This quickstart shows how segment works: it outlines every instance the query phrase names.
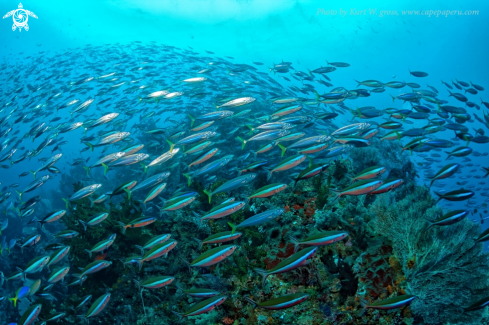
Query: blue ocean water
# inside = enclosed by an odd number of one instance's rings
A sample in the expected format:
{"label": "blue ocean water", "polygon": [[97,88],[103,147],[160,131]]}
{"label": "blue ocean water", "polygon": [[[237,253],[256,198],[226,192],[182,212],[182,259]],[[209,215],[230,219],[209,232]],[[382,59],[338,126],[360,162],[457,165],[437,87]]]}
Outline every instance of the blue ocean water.
{"label": "blue ocean water", "polygon": [[[14,97],[13,85],[34,84],[39,81],[36,73],[18,80],[13,72],[33,68],[23,64],[33,57],[46,56],[61,61],[71,53],[90,46],[95,47],[113,45],[128,47],[136,41],[150,47],[163,44],[197,52],[204,56],[232,57],[231,62],[253,65],[253,62],[263,62],[264,66],[256,66],[258,71],[267,73],[284,87],[302,87],[303,82],[292,78],[287,74],[274,73],[269,69],[283,61],[291,62],[295,69],[304,72],[329,65],[327,61],[348,62],[351,66],[344,69],[340,68],[330,75],[334,87],[356,88],[359,84],[354,80],[368,80],[416,82],[424,89],[429,85],[435,87],[450,105],[463,106],[472,117],[465,125],[474,133],[474,129],[482,128],[487,136],[488,128],[475,119],[474,114],[483,119],[489,111],[480,101],[489,102],[489,59],[489,42],[485,36],[489,30],[489,1],[402,1],[395,3],[383,1],[346,1],[335,3],[326,1],[250,0],[233,1],[229,0],[201,1],[194,0],[144,1],[131,0],[121,1],[69,1],[46,0],[22,2],[23,8],[33,12],[38,18],[28,17],[29,30],[12,31],[12,17],[0,20],[0,65],[3,69],[0,79],[1,89],[0,105],[4,105]],[[467,202],[440,202],[440,206],[452,209],[478,209],[477,213],[471,212],[469,218],[479,223],[481,218],[488,217],[487,211],[489,183],[487,178],[474,178],[485,174],[481,167],[489,167],[488,155],[471,156],[454,178],[437,181],[446,185],[442,187],[431,186],[431,192],[471,187],[476,194],[467,206]],[[467,95],[480,109],[467,107],[449,95],[441,80],[450,83],[457,80],[475,83],[486,88],[477,95]],[[35,158],[0,170],[0,188],[16,182],[21,190],[32,181],[31,175],[19,179],[19,174],[36,168],[40,163]],[[395,97],[408,89],[389,89],[381,94],[355,100],[349,107],[374,106],[378,109],[410,107],[409,103],[393,102],[389,94]],[[63,135],[70,145],[63,148],[64,163],[56,166],[63,172],[69,172],[72,160],[89,155],[79,153],[85,146],[79,140],[83,133],[82,129]],[[430,184],[422,169],[425,158],[414,152],[410,158],[417,164],[419,175],[418,184]],[[461,162],[463,158],[446,159],[446,153],[439,151],[441,163],[433,163],[433,172],[448,163]],[[0,6],[2,15],[18,7],[18,2],[2,0]],[[40,189],[39,196],[58,187],[59,181],[56,177]],[[335,122],[339,127],[353,123],[350,113],[338,117]],[[473,150],[482,153],[489,153],[489,144],[469,143]],[[437,138],[454,139],[454,132],[447,130],[436,134]],[[404,127],[420,128],[428,124],[426,120],[410,120],[414,123]],[[428,72],[428,77],[418,78],[410,75],[409,70]],[[321,94],[332,89],[314,82],[315,89]],[[69,70],[81,76],[87,72],[74,64]],[[88,63],[97,62],[87,49],[84,59]],[[30,124],[17,127],[22,135],[29,130]],[[465,141],[458,141],[455,147],[442,150],[447,152],[464,145]],[[68,118],[69,112],[60,110],[59,116]],[[162,112],[161,119],[171,116],[171,112]],[[488,229],[489,221],[481,224],[481,230]],[[32,107],[24,107],[20,109],[28,114]],[[381,117],[373,120],[382,123],[387,118]],[[164,78],[167,71],[161,70],[159,74]],[[314,98],[314,94],[310,93],[303,97]],[[114,92],[114,96],[122,96],[121,92]],[[41,142],[37,139],[33,147]],[[467,182],[460,186],[456,182]],[[131,121],[137,123],[138,117]]]}
{"label": "blue ocean water", "polygon": [[[3,29],[0,40],[2,61],[10,65],[22,64],[23,58],[42,52],[59,57],[63,52],[90,44],[97,47],[106,44],[127,44],[133,41],[161,43],[182,48],[191,47],[199,52],[211,51],[221,56],[232,56],[237,63],[265,62],[262,71],[283,60],[291,61],[296,68],[304,71],[327,65],[325,60],[349,62],[351,67],[334,75],[334,84],[346,87],[356,87],[355,80],[408,81],[435,86],[448,95],[440,81],[462,80],[484,84],[489,70],[489,63],[486,59],[489,44],[481,35],[488,30],[487,13],[489,3],[483,1],[449,2],[423,1],[404,1],[390,5],[384,1],[344,1],[340,5],[316,1],[230,1],[226,0],[210,1],[73,1],[69,3],[49,0],[23,3],[24,8],[33,11],[39,18],[29,20],[30,31],[11,32],[11,18],[2,20]],[[370,105],[380,108],[393,107],[388,95],[356,100],[355,105],[359,107]],[[16,180],[13,175],[22,173],[22,166],[14,166],[6,176],[5,183]],[[19,5],[10,1],[1,1],[0,11],[7,13]],[[409,75],[409,69],[429,72],[429,76],[421,80]],[[472,157],[474,164],[487,164],[486,157]],[[284,86],[301,85],[295,79],[290,82],[277,78]],[[488,144],[473,144],[476,151],[484,152]],[[469,128],[480,128],[479,123],[472,118]],[[426,125],[425,121],[414,120],[414,127]],[[391,89],[393,96],[404,91]],[[474,113],[483,116],[483,112],[472,108]],[[473,100],[480,105],[478,97],[484,98],[483,93]],[[484,198],[478,197],[478,203],[482,204]],[[450,131],[443,135],[451,138]]]}

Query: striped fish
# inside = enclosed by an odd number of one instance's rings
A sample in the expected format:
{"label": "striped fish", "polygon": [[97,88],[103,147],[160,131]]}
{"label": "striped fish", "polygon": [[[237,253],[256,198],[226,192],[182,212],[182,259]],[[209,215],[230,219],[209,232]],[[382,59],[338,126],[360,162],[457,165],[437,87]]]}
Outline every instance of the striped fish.
{"label": "striped fish", "polygon": [[37,304],[28,308],[24,313],[18,323],[18,325],[29,325],[33,324],[36,320],[41,311],[42,306],[41,304]]}
{"label": "striped fish", "polygon": [[186,290],[181,287],[178,285],[176,285],[177,288],[183,292],[183,293],[192,297],[201,298],[209,298],[217,295],[221,293],[220,292],[212,289],[199,288],[189,289]]}
{"label": "striped fish", "polygon": [[112,234],[109,238],[99,242],[93,246],[91,250],[85,249],[85,250],[89,255],[90,259],[93,253],[101,252],[107,249],[112,245],[116,238],[116,234]]}
{"label": "striped fish", "polygon": [[166,242],[171,236],[171,234],[162,234],[164,235],[160,235],[154,236],[147,241],[143,246],[137,245],[135,245],[137,248],[141,250],[141,255],[145,255],[144,250],[149,250],[155,246],[162,243]]}
{"label": "striped fish", "polygon": [[468,190],[466,190],[462,188],[462,189],[444,193],[435,192],[435,194],[439,196],[438,200],[435,202],[437,202],[443,199],[450,201],[462,201],[470,199],[470,198],[476,194],[472,191]]}
{"label": "striped fish", "polygon": [[185,317],[194,316],[209,312],[213,310],[218,306],[222,304],[228,297],[224,295],[218,295],[205,300],[194,305],[187,310],[183,313],[179,313],[174,311],[171,312],[178,316],[180,321]]}
{"label": "striped fish", "polygon": [[433,221],[426,219],[430,224],[426,230],[426,231],[432,227],[435,226],[440,226],[451,225],[456,223],[462,220],[469,215],[470,211],[468,210],[456,210],[447,213],[437,219]]}
{"label": "striped fish", "polygon": [[127,224],[127,225],[121,222],[117,222],[122,228],[122,233],[125,234],[127,228],[134,228],[143,227],[151,224],[155,222],[157,218],[153,217],[142,217],[133,220]]}
{"label": "striped fish", "polygon": [[142,267],[143,263],[157,258],[164,255],[167,256],[168,252],[172,250],[177,244],[177,241],[168,241],[170,242],[165,242],[157,245],[152,248],[147,252],[146,251],[145,255],[135,261],[138,265],[140,270]]}
{"label": "striped fish", "polygon": [[295,167],[301,163],[306,159],[305,155],[299,154],[301,155],[296,155],[289,157],[282,161],[274,168],[267,174],[267,180],[269,180],[274,172],[283,171],[290,169]]}
{"label": "striped fish", "polygon": [[66,256],[69,252],[71,248],[70,246],[66,246],[57,250],[51,254],[50,259],[47,265],[47,269],[49,270],[49,267],[57,263]]}
{"label": "striped fish", "polygon": [[445,166],[436,173],[431,179],[430,187],[432,186],[433,182],[434,182],[439,179],[444,179],[449,177],[453,175],[457,172],[461,165],[454,163],[453,164],[449,164]]}
{"label": "striped fish", "polygon": [[260,303],[255,302],[249,298],[245,297],[244,299],[251,303],[256,307],[257,307],[269,310],[276,310],[289,308],[293,306],[297,305],[305,301],[309,298],[309,294],[305,293],[298,293],[296,294],[291,294],[276,298],[271,299]]}
{"label": "striped fish", "polygon": [[194,267],[208,267],[216,264],[222,261],[233,254],[238,247],[239,246],[233,245],[223,245],[218,247],[208,250],[195,259],[190,263],[182,258],[182,260],[189,268]]}
{"label": "striped fish", "polygon": [[141,289],[158,289],[170,284],[175,280],[175,278],[170,276],[158,276],[146,280],[142,282],[137,282],[139,281],[135,280],[134,281],[138,286]]}
{"label": "striped fish", "polygon": [[318,247],[309,247],[298,252],[285,259],[278,264],[270,270],[266,270],[258,268],[254,270],[263,277],[262,285],[265,286],[266,280],[269,275],[275,274],[282,273],[295,269],[299,267],[307,264],[307,260],[313,256],[317,252]]}
{"label": "striped fish", "polygon": [[52,271],[51,275],[48,278],[48,283],[55,283],[59,281],[63,281],[64,277],[66,276],[70,269],[70,267],[60,267],[62,268],[58,268]]}
{"label": "striped fish", "polygon": [[349,234],[343,231],[326,231],[324,232],[320,232],[311,236],[304,238],[306,239],[299,240],[291,236],[289,238],[295,246],[295,252],[297,252],[299,245],[316,246],[323,246],[330,245],[337,242],[342,240],[348,236]]}
{"label": "striped fish", "polygon": [[365,301],[361,301],[364,310],[369,308],[383,310],[389,310],[403,307],[408,305],[416,298],[418,298],[416,296],[407,294],[408,295],[403,295],[391,298],[390,298],[375,302],[376,303],[369,304]]}
{"label": "striped fish", "polygon": [[285,212],[285,210],[281,208],[277,209],[271,209],[255,215],[245,220],[238,225],[237,226],[229,222],[227,223],[231,226],[232,230],[233,235],[234,233],[237,228],[241,228],[259,225],[274,219],[281,215],[281,214]]}
{"label": "striped fish", "polygon": [[231,231],[226,231],[224,232],[220,232],[209,236],[203,240],[202,241],[196,238],[193,239],[198,242],[199,246],[199,250],[201,248],[203,244],[207,244],[220,243],[226,242],[234,240],[238,238],[243,234],[239,232],[232,233],[234,232]]}
{"label": "striped fish", "polygon": [[95,316],[101,313],[105,308],[109,302],[111,297],[111,296],[110,292],[109,294],[105,294],[98,298],[91,306],[85,315],[79,315],[77,316],[83,318],[86,320],[91,317]]}

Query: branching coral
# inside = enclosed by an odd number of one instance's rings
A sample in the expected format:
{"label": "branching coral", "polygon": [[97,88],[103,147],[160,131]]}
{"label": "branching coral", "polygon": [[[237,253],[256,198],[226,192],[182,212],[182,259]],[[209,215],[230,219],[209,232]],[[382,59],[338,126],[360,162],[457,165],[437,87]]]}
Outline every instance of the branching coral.
{"label": "branching coral", "polygon": [[450,226],[434,228],[426,231],[427,225],[425,218],[432,219],[437,212],[434,202],[430,197],[428,189],[416,185],[413,191],[397,202],[394,194],[384,194],[379,197],[372,207],[376,215],[373,224],[376,231],[389,237],[392,241],[393,250],[406,276],[407,292],[415,295],[419,298],[413,302],[412,307],[413,312],[423,318],[426,324],[452,323],[463,324],[475,323],[482,324],[484,318],[482,310],[463,314],[461,308],[487,295],[489,287],[489,255],[481,252],[483,246],[477,245],[473,248],[473,238],[481,231],[478,226],[467,220],[458,223]]}

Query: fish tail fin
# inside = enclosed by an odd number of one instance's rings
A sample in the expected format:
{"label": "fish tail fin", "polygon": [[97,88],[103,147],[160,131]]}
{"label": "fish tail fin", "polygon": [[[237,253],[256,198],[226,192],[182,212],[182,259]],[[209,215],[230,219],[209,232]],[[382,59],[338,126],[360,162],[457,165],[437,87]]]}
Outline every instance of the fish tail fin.
{"label": "fish tail fin", "polygon": [[83,169],[85,169],[87,172],[87,177],[89,175],[90,167],[84,166]]}
{"label": "fish tail fin", "polygon": [[142,163],[141,162],[141,166],[143,167],[143,172],[146,173],[148,168],[148,166]]}
{"label": "fish tail fin", "polygon": [[254,271],[263,277],[262,284],[262,286],[265,286],[267,277],[270,275],[266,270],[259,268],[255,268]]}
{"label": "fish tail fin", "polygon": [[140,272],[142,267],[142,266],[144,262],[144,260],[142,259],[137,259],[135,260],[138,265],[138,268]]}
{"label": "fish tail fin", "polygon": [[17,297],[12,297],[14,298],[9,298],[8,300],[13,302],[14,308],[16,307],[17,299]]}
{"label": "fish tail fin", "polygon": [[36,179],[37,172],[35,171],[30,171],[31,174],[32,172],[34,179]]}
{"label": "fish tail fin", "polygon": [[389,95],[391,96],[393,103],[395,101],[395,97],[390,94]]}
{"label": "fish tail fin", "polygon": [[143,247],[139,245],[135,245],[137,249],[138,248],[141,252],[141,256],[144,256],[144,248]]}
{"label": "fish tail fin", "polygon": [[250,303],[255,307],[257,306],[257,303],[251,299],[247,297],[244,297],[245,300]]}
{"label": "fish tail fin", "polygon": [[286,147],[280,144],[277,145],[281,148],[282,152],[281,153],[281,157],[283,157],[287,149]]}
{"label": "fish tail fin", "polygon": [[314,158],[306,155],[306,157],[309,161],[309,163],[308,167],[311,167],[313,164]]}
{"label": "fish tail fin", "polygon": [[170,140],[166,139],[166,141],[170,146],[169,152],[170,151],[172,151],[174,147],[174,145]]}
{"label": "fish tail fin", "polygon": [[334,192],[332,201],[330,202],[332,203],[339,199],[341,195],[341,193]]}
{"label": "fish tail fin", "polygon": [[23,193],[16,190],[16,191],[19,196],[19,201],[21,201],[21,198]]}
{"label": "fish tail fin", "polygon": [[270,180],[270,179],[272,176],[273,171],[269,171],[267,174],[267,181]]}
{"label": "fish tail fin", "polygon": [[178,318],[178,322],[181,322],[184,317],[182,314],[174,311],[170,311],[177,316],[178,316],[179,320]]}
{"label": "fish tail fin", "polygon": [[184,258],[180,257],[181,260],[188,266],[190,274],[191,272],[192,274],[191,270],[191,266],[190,263],[187,262]]}
{"label": "fish tail fin", "polygon": [[63,198],[61,199],[65,202],[66,208],[67,210],[69,207],[69,201],[67,199]]}
{"label": "fish tail fin", "polygon": [[429,230],[433,225],[434,227],[434,222],[426,218],[424,218],[429,224],[429,225],[425,230],[425,232]]}
{"label": "fish tail fin", "polygon": [[214,103],[214,105],[216,109],[216,111],[219,110],[220,106],[218,106],[218,105]]}
{"label": "fish tail fin", "polygon": [[102,165],[104,168],[104,175],[106,175],[109,169],[109,166],[104,163],[102,163]]}
{"label": "fish tail fin", "polygon": [[194,237],[193,239],[199,244],[199,249],[201,249],[203,244],[202,245],[202,241]]}
{"label": "fish tail fin", "polygon": [[[192,128],[195,121],[195,119],[192,115],[188,114],[186,115],[190,118],[191,122],[191,126]],[[217,111],[217,107],[216,105],[216,109]]]}
{"label": "fish tail fin", "polygon": [[211,203],[212,194],[213,194],[212,192],[205,189],[203,191],[209,198],[209,203]]}
{"label": "fish tail fin", "polygon": [[84,142],[84,144],[88,146],[92,152],[94,151],[94,147],[91,143],[87,142]]}
{"label": "fish tail fin", "polygon": [[243,150],[247,142],[248,141],[240,137],[235,138],[240,142],[242,143],[242,150]]}
{"label": "fish tail fin", "polygon": [[252,134],[255,129],[253,128],[254,127],[248,124],[245,125],[250,129],[249,135],[253,135]]}
{"label": "fish tail fin", "polygon": [[83,227],[85,232],[87,229],[87,223],[81,220],[78,220],[81,224]]}
{"label": "fish tail fin", "polygon": [[90,207],[92,208],[94,205],[94,200],[91,198],[89,198],[90,202]]}
{"label": "fish tail fin", "polygon": [[294,244],[295,248],[294,246],[294,252],[297,252],[298,249],[300,244],[298,240],[294,237],[292,236],[290,236],[288,237],[290,241]]}
{"label": "fish tail fin", "polygon": [[130,190],[128,189],[124,189],[125,193],[126,192],[128,200],[130,201],[131,199],[132,194]]}
{"label": "fish tail fin", "polygon": [[85,251],[89,254],[89,258],[93,257],[92,256],[92,252],[90,250],[86,249],[83,250]]}
{"label": "fish tail fin", "polygon": [[122,227],[122,234],[125,234],[126,230],[126,225],[123,223],[119,221],[116,222]]}
{"label": "fish tail fin", "polygon": [[228,222],[228,224],[231,228],[232,230],[232,234],[234,234],[236,230],[237,226],[230,222]]}
{"label": "fish tail fin", "polygon": [[368,308],[368,304],[366,300],[362,299],[360,301],[362,307],[362,311],[361,309],[360,315],[364,315],[363,314],[366,310]]}
{"label": "fish tail fin", "polygon": [[190,186],[192,178],[191,175],[185,173],[183,174],[188,180],[188,186]]}

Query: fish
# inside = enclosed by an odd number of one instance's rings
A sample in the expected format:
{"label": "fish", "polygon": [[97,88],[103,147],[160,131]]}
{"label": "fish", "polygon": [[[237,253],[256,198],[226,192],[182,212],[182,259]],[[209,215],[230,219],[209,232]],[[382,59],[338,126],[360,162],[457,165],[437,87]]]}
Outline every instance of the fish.
{"label": "fish", "polygon": [[222,304],[227,298],[227,296],[221,294],[216,296],[215,296],[195,304],[183,313],[179,313],[174,311],[171,312],[178,316],[180,322],[184,317],[194,316],[209,312],[213,310],[218,306]]}
{"label": "fish", "polygon": [[192,297],[201,298],[208,298],[213,297],[220,294],[220,292],[216,290],[210,289],[201,288],[189,289],[184,289],[177,284],[176,283],[176,287],[183,292],[183,293]]}
{"label": "fish", "polygon": [[274,172],[282,171],[290,169],[296,167],[306,159],[306,155],[298,154],[300,155],[295,155],[287,158],[279,163],[275,168],[268,172],[267,176],[267,180],[269,180]]}
{"label": "fish", "polygon": [[47,256],[38,256],[33,259],[25,266],[24,270],[21,269],[17,267],[17,269],[24,277],[25,278],[27,273],[28,274],[37,273],[41,271],[48,263],[51,257]]}
{"label": "fish", "polygon": [[376,190],[383,184],[383,180],[373,180],[367,179],[365,180],[361,180],[352,184],[349,186],[345,188],[340,192],[339,192],[335,198],[336,199],[342,196],[348,195],[352,195],[354,196],[368,194]]}
{"label": "fish", "polygon": [[474,303],[467,307],[463,307],[463,313],[474,311],[482,309],[488,305],[489,303],[489,297],[485,297],[475,302]]}
{"label": "fish", "polygon": [[459,164],[453,163],[455,164],[449,164],[445,166],[432,177],[431,180],[430,186],[432,186],[433,182],[434,182],[439,179],[444,179],[452,176],[459,170],[460,166],[460,164]]}
{"label": "fish", "polygon": [[85,315],[77,315],[77,316],[86,320],[91,317],[93,317],[99,314],[106,308],[108,303],[109,303],[111,296],[110,292],[101,296],[93,303],[92,304]]}
{"label": "fish", "polygon": [[64,277],[66,276],[70,269],[70,267],[63,267],[55,269],[54,269],[51,274],[48,278],[48,283],[55,283],[59,281],[63,281]]}
{"label": "fish", "polygon": [[228,223],[232,229],[232,233],[234,234],[236,229],[241,228],[259,225],[274,219],[278,217],[285,212],[285,210],[281,208],[277,209],[271,209],[255,215],[254,216],[249,218],[237,225],[235,225],[232,223],[228,222]]}
{"label": "fish", "polygon": [[138,218],[131,221],[127,224],[125,224],[119,221],[117,223],[121,226],[122,230],[122,233],[125,234],[127,228],[135,228],[144,227],[153,223],[156,221],[156,217],[140,217],[142,218]]}
{"label": "fish", "polygon": [[84,231],[86,231],[88,226],[94,226],[101,223],[106,219],[109,217],[109,213],[105,212],[101,212],[88,218],[86,221],[80,220],[78,220],[83,227],[84,229]]}
{"label": "fish", "polygon": [[62,198],[66,205],[66,209],[68,209],[70,202],[76,201],[92,195],[97,190],[102,187],[102,184],[94,184],[85,187],[79,190],[69,197],[68,199]]}
{"label": "fish", "polygon": [[364,310],[369,308],[374,309],[385,310],[389,310],[403,307],[409,305],[413,300],[417,298],[416,296],[407,294],[406,295],[402,295],[378,301],[370,304],[365,301],[361,301],[363,309]]}
{"label": "fish", "polygon": [[236,202],[224,202],[219,205],[216,206],[206,213],[200,217],[200,216],[194,212],[194,216],[195,215],[200,218],[200,221],[210,219],[217,219],[225,217],[230,215],[238,211],[243,208],[246,204],[246,203],[242,201],[238,201]]}
{"label": "fish", "polygon": [[409,73],[414,76],[417,77],[424,77],[428,76],[428,73],[420,71],[413,71],[409,70]]}
{"label": "fish", "polygon": [[208,267],[216,264],[221,262],[225,259],[233,254],[238,247],[239,246],[233,245],[223,245],[218,247],[210,249],[205,252],[189,263],[185,259],[181,258],[181,259],[188,267],[190,272],[191,267]]}
{"label": "fish", "polygon": [[300,245],[313,246],[323,246],[330,245],[342,240],[347,237],[348,237],[349,233],[342,231],[323,231],[325,232],[320,232],[300,240],[299,240],[292,236],[289,236],[289,240],[294,244],[295,248],[296,253]]}
{"label": "fish", "polygon": [[306,293],[297,293],[293,294],[286,295],[276,298],[271,299],[260,303],[255,302],[249,298],[245,297],[245,299],[252,304],[255,308],[257,307],[269,310],[277,310],[289,308],[299,304],[307,300],[311,296]]}
{"label": "fish", "polygon": [[78,309],[84,306],[92,299],[92,295],[87,295],[83,297],[80,301],[80,302],[73,308]]}
{"label": "fish", "polygon": [[429,225],[426,231],[432,227],[435,226],[442,226],[451,225],[460,221],[467,217],[469,213],[469,211],[465,210],[456,210],[447,213],[437,219],[433,221],[426,219],[429,223]]}
{"label": "fish", "polygon": [[439,196],[437,202],[443,199],[450,201],[462,201],[467,200],[474,196],[476,194],[472,191],[463,189],[458,189],[460,190],[456,190],[445,193],[435,192],[436,195]]}
{"label": "fish", "polygon": [[235,178],[226,182],[213,191],[204,190],[204,194],[205,193],[208,195],[209,199],[209,203],[211,203],[211,199],[213,195],[217,194],[217,193],[230,191],[235,189],[239,187],[247,185],[255,179],[257,175],[253,173],[250,173],[243,175]]}
{"label": "fish", "polygon": [[63,259],[63,258],[69,254],[71,247],[69,246],[64,246],[62,247],[61,247],[51,254],[49,258],[49,262],[46,265],[47,269],[49,270],[51,266],[57,263]]}
{"label": "fish", "polygon": [[60,219],[65,215],[67,211],[65,210],[61,210],[53,212],[52,212],[45,216],[42,220],[38,221],[41,227],[41,229],[43,228],[44,224],[54,222]]}
{"label": "fish", "polygon": [[[112,265],[112,261],[100,260],[99,261],[95,261],[89,264],[82,270],[80,274],[73,275],[76,277],[80,279],[89,274],[92,274],[100,271]],[[82,281],[80,281],[79,285],[82,285]]]}
{"label": "fish", "polygon": [[200,240],[196,238],[193,239],[199,244],[199,248],[201,248],[203,244],[222,243],[226,242],[231,241],[238,238],[243,234],[239,232],[226,231],[224,232],[220,232],[209,236],[203,240]]}
{"label": "fish", "polygon": [[93,246],[90,250],[86,249],[85,250],[89,255],[90,259],[92,257],[92,253],[96,253],[104,251],[108,249],[114,242],[116,238],[116,234],[113,234],[104,240],[99,242]]}
{"label": "fish", "polygon": [[9,301],[12,301],[14,308],[17,307],[17,301],[22,298],[28,296],[30,291],[30,287],[24,286],[20,288],[16,291],[15,297],[11,298],[9,298]]}
{"label": "fish", "polygon": [[283,260],[279,263],[273,268],[269,270],[259,269],[261,268],[255,268],[254,271],[263,277],[262,286],[265,286],[268,276],[274,274],[283,273],[295,269],[308,263],[308,259],[312,257],[317,251],[318,247],[309,247],[295,253]]}
{"label": "fish", "polygon": [[173,241],[169,241],[161,243],[156,245],[150,249],[140,258],[136,259],[136,263],[138,264],[139,270],[141,270],[143,263],[157,258],[163,256],[167,256],[168,253],[177,245],[177,241],[171,240]]}
{"label": "fish", "polygon": [[149,250],[155,246],[157,245],[165,242],[171,238],[171,234],[161,234],[163,235],[159,235],[151,237],[143,246],[138,245],[134,245],[141,250],[141,254],[143,257],[145,253],[144,250]]}
{"label": "fish", "polygon": [[30,306],[23,314],[17,324],[20,325],[30,325],[34,323],[38,317],[40,313],[42,308],[42,304],[36,304],[31,306]]}

